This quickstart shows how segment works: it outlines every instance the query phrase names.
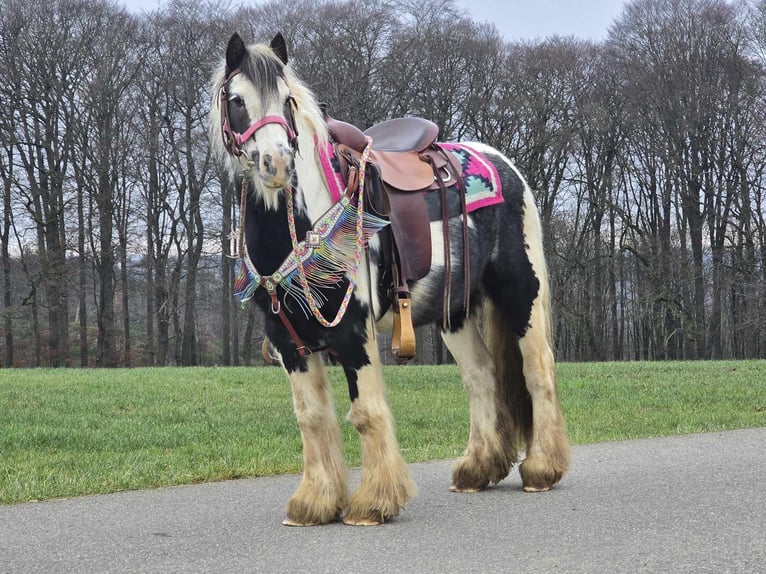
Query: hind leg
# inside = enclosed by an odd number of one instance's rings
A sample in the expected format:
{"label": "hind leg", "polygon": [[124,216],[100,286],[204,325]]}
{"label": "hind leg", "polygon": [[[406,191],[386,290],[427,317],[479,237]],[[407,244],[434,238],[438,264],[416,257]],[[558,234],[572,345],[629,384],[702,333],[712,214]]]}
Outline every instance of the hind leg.
{"label": "hind leg", "polygon": [[347,475],[338,422],[334,409],[326,374],[319,355],[312,355],[307,358],[308,369],[305,373],[297,370],[289,374],[293,393],[294,408],[303,441],[303,458],[304,468],[301,483],[287,504],[287,516],[283,523],[290,526],[306,526],[327,523],[339,518],[348,501]]}
{"label": "hind leg", "polygon": [[392,517],[397,516],[407,501],[415,495],[416,489],[400,452],[391,412],[386,398],[376,340],[368,333],[361,364],[354,365],[347,361],[343,366],[349,382],[357,385],[358,395],[353,399],[348,419],[360,434],[362,457],[362,472],[360,485],[351,498],[344,520],[347,525],[377,525]]}
{"label": "hind leg", "polygon": [[463,456],[455,462],[450,490],[456,492],[474,492],[484,489],[489,483],[497,483],[507,476],[513,463],[517,460],[510,414],[497,384],[494,362],[479,332],[475,317],[471,317],[458,332],[442,332],[442,338],[459,365],[463,383],[468,395],[470,410],[470,430],[468,446]]}
{"label": "hind leg", "polygon": [[538,492],[548,490],[559,481],[568,468],[570,460],[570,450],[565,428],[565,424],[558,398],[553,354],[548,337],[548,321],[543,303],[538,297],[533,307],[529,331],[518,341],[523,358],[523,373],[532,403],[532,426],[526,437],[527,448],[526,457],[520,468],[524,490],[528,492]]}

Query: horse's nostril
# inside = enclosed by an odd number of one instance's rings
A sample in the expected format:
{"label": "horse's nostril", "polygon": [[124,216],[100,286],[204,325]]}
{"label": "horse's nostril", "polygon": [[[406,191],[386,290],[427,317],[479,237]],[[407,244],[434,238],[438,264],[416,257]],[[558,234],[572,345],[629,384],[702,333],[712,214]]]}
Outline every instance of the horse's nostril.
{"label": "horse's nostril", "polygon": [[277,175],[277,169],[274,161],[272,155],[266,154],[263,159],[263,171],[267,174],[273,177]]}

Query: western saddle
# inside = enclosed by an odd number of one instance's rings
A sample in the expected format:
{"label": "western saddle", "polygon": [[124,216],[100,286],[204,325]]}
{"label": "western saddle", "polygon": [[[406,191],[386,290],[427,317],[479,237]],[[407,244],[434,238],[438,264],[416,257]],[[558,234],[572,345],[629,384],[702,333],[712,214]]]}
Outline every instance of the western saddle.
{"label": "western saddle", "polygon": [[341,174],[347,185],[354,185],[352,171],[359,168],[361,156],[371,139],[369,157],[365,177],[367,210],[389,219],[392,233],[392,273],[393,285],[391,292],[394,317],[392,352],[399,362],[405,362],[414,356],[416,348],[409,283],[426,276],[431,268],[431,238],[430,219],[425,197],[427,192],[440,191],[441,216],[444,238],[445,277],[444,296],[444,328],[448,329],[450,320],[451,278],[450,244],[447,205],[447,189],[454,186],[458,189],[462,205],[464,268],[464,301],[466,312],[469,305],[470,283],[467,241],[468,237],[465,196],[460,165],[456,158],[437,144],[438,128],[434,123],[424,119],[411,117],[391,119],[377,124],[363,132],[351,124],[326,116],[327,127],[339,161]]}

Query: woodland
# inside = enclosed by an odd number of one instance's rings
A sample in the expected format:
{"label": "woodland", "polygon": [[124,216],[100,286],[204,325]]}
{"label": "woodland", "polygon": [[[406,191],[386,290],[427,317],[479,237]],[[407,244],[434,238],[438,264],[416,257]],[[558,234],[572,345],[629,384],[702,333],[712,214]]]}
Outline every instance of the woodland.
{"label": "woodland", "polygon": [[[514,160],[534,191],[543,224],[553,295],[553,323],[558,361],[739,359],[766,358],[766,0],[629,0],[601,42],[559,36],[507,42],[493,25],[473,20],[450,0],[298,0],[235,4],[193,0],[173,0],[153,13],[133,14],[111,0],[0,0],[0,366],[9,367],[216,365],[261,364],[262,318],[251,308],[242,309],[232,295],[238,195],[210,156],[207,130],[211,74],[234,30],[250,41],[268,41],[279,31],[287,39],[293,67],[335,117],[364,128],[391,117],[422,116],[439,124],[441,140],[483,141]],[[439,326],[419,330],[417,363],[442,363],[450,360],[440,343]],[[388,359],[386,337],[378,341]]]}

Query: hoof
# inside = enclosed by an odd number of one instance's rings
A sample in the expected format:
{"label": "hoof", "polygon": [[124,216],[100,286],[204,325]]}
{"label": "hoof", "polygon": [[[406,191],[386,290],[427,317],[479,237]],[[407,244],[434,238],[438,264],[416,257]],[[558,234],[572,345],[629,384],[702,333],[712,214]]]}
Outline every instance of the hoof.
{"label": "hoof", "polygon": [[343,520],[344,524],[352,526],[376,526],[381,525],[385,523],[385,519],[382,517],[358,517],[360,518],[345,517]]}
{"label": "hoof", "polygon": [[377,526],[384,523],[388,519],[398,516],[400,508],[399,504],[390,501],[386,502],[374,502],[370,504],[372,505],[355,503],[354,499],[352,498],[345,516],[343,518],[343,523],[352,526]]}
{"label": "hoof", "polygon": [[558,469],[543,459],[538,457],[536,458],[528,458],[520,465],[519,470],[522,478],[523,488],[524,492],[545,492],[550,490],[554,485],[560,481],[564,473],[564,469]]}
{"label": "hoof", "polygon": [[388,520],[397,516],[404,507],[404,499],[374,500],[365,500],[365,496],[359,496],[361,491],[357,491],[351,501],[343,519],[344,523],[348,525],[359,526],[375,526],[383,524]]}
{"label": "hoof", "polygon": [[375,526],[383,524],[387,519],[398,514],[398,509],[387,516],[379,509],[374,509],[358,507],[355,510],[353,501],[343,519],[344,524],[355,526]]}
{"label": "hoof", "polygon": [[379,483],[375,484],[370,481],[363,480],[361,485],[352,496],[343,519],[345,524],[359,526],[374,526],[383,524],[388,520],[399,515],[404,508],[406,503],[415,495],[417,489],[406,471],[406,467],[402,466],[400,475],[396,480],[389,483]]}
{"label": "hoof", "polygon": [[296,527],[306,527],[317,526],[321,524],[320,522],[301,522],[294,520],[290,518],[285,518],[282,522],[283,526]]}
{"label": "hoof", "polygon": [[343,508],[344,499],[334,502],[325,498],[313,497],[307,495],[308,489],[302,488],[289,500],[286,511],[286,517],[281,523],[286,526],[314,526],[338,521]]}
{"label": "hoof", "polygon": [[337,515],[329,520],[311,520],[303,521],[287,516],[282,522],[283,526],[296,527],[307,527],[318,526],[324,524],[332,523],[340,521],[340,515]]}
{"label": "hoof", "polygon": [[546,492],[551,490],[553,488],[550,486],[543,486],[541,487],[529,485],[524,485],[523,488],[524,492],[533,493]]}
{"label": "hoof", "polygon": [[461,493],[474,493],[481,492],[484,488],[472,487],[462,487],[455,484],[451,484],[449,488],[450,492]]}
{"label": "hoof", "polygon": [[481,491],[487,488],[491,482],[499,482],[505,475],[502,470],[495,471],[484,461],[471,456],[463,456],[457,460],[453,467],[452,474],[452,483],[450,487],[450,492],[473,493]]}

